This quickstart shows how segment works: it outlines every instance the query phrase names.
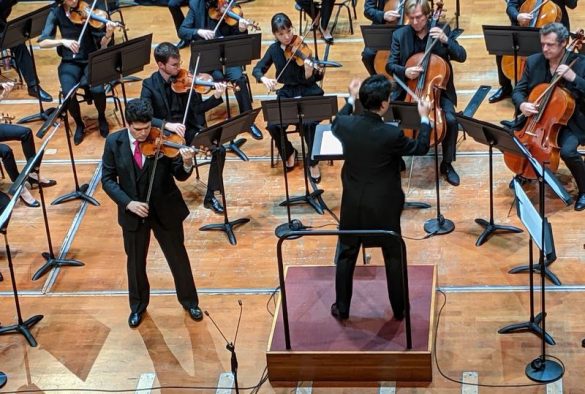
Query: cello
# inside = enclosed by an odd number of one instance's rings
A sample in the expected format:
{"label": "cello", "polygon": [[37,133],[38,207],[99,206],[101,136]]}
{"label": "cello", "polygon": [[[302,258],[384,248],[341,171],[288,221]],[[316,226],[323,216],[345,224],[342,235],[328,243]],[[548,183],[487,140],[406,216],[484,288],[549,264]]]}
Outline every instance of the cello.
{"label": "cello", "polygon": [[[519,12],[532,15],[530,22],[524,23],[519,23],[520,26],[527,27],[538,28],[553,22],[559,22],[562,18],[562,11],[559,6],[550,0],[526,0],[520,7]],[[501,65],[503,74],[511,81],[519,81],[524,69],[525,61],[525,57],[518,57],[516,68],[514,64],[514,56],[507,55],[503,56]]]}
{"label": "cello", "polygon": [[[429,35],[424,53],[419,52],[411,56],[405,64],[405,68],[421,66],[423,70],[416,79],[408,79],[408,87],[414,92],[417,97],[429,97],[433,106],[433,110],[430,117],[434,124],[435,132],[431,136],[431,147],[441,142],[446,133],[446,122],[445,115],[440,105],[440,91],[446,89],[450,76],[450,70],[449,65],[446,60],[435,54],[431,53],[432,48],[440,40],[437,38],[432,40]],[[437,26],[438,21],[441,16],[443,7],[443,1],[437,1],[431,24],[429,30]],[[414,130],[409,129],[405,129],[404,134],[410,138],[414,138]],[[416,99],[411,95],[407,95],[404,102],[411,102]]]}
{"label": "cello", "polygon": [[[408,23],[408,19],[405,15],[405,7],[404,7],[406,0],[387,0],[384,6],[384,13],[391,11],[396,11],[400,16],[397,20],[390,22],[385,22],[386,25],[395,26],[400,26]],[[386,64],[390,55],[390,49],[386,50],[377,50],[374,60],[374,68],[378,74],[385,75],[389,80],[392,77],[387,73],[386,69]]]}
{"label": "cello", "polygon": [[[555,74],[550,83],[541,83],[533,88],[527,100],[538,107],[538,112],[527,119],[526,123],[522,129],[513,133],[520,141],[541,164],[545,162],[549,163],[549,168],[554,172],[559,168],[560,150],[557,139],[562,127],[566,125],[573,114],[576,104],[570,92],[564,88],[557,86],[563,79],[561,75]],[[528,179],[537,179],[537,175],[526,158],[504,152],[504,160],[508,168],[516,174]],[[568,45],[560,64],[566,64],[574,50],[578,50],[585,40],[585,32],[581,29],[575,36],[576,38]],[[576,57],[569,65],[569,69],[580,59]]]}

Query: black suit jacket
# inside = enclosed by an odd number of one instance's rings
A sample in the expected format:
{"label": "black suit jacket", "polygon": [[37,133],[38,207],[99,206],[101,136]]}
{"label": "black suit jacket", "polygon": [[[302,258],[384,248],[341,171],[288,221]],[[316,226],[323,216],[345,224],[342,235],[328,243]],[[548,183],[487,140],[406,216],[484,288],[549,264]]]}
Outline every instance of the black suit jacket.
{"label": "black suit jacket", "polygon": [[[569,63],[576,57],[580,58],[571,69],[578,75],[572,83],[564,80],[559,84],[570,91],[576,102],[576,108],[567,126],[577,135],[581,143],[585,143],[585,55],[570,54]],[[513,91],[512,98],[518,112],[521,104],[527,101],[531,91],[536,86],[541,83],[550,83],[549,63],[541,53],[532,55],[527,58],[525,68],[521,78]]]}
{"label": "black suit jacket", "polygon": [[340,229],[383,229],[400,231],[400,215],[403,209],[404,199],[400,178],[401,156],[406,155],[425,155],[429,149],[429,138],[431,129],[428,124],[423,124],[416,140],[405,137],[402,130],[394,126],[385,124],[380,116],[370,111],[360,115],[351,115],[352,105],[346,104],[335,118],[332,128],[334,134],[342,143],[345,161],[341,173],[343,188],[341,207]]}
{"label": "black suit jacket", "polygon": [[[562,16],[561,23],[567,27],[570,31],[570,23],[567,10],[567,7],[571,9],[576,9],[578,0],[553,0],[560,8],[562,12]],[[506,11],[513,25],[518,25],[517,18],[521,6],[526,0],[508,0]]]}
{"label": "black suit jacket", "polygon": [[[170,122],[182,122],[182,113],[178,118],[173,118],[169,102],[166,97],[164,86],[165,82],[160,72],[156,71],[150,77],[143,80],[141,98],[148,100],[153,107],[154,113],[153,125],[160,128],[163,120]],[[206,126],[205,112],[217,106],[223,102],[222,98],[217,98],[213,95],[203,101],[202,96],[198,93],[194,92],[191,99],[189,112],[187,117],[186,126],[188,133],[189,140],[202,128]],[[183,114],[187,105],[188,97],[188,93],[175,94],[181,104]]]}
{"label": "black suit jacket", "polygon": [[[405,65],[408,60],[414,53],[414,37],[416,33],[410,25],[406,25],[394,31],[392,39],[391,49],[391,53],[386,66],[386,70],[390,75],[395,74],[402,80],[407,82],[405,75]],[[451,64],[451,60],[459,62],[465,62],[467,54],[465,50],[455,39],[449,38],[447,44],[443,44],[439,43],[435,44],[431,52],[446,60],[451,71],[451,77],[448,82],[445,94],[454,105],[457,105],[457,96],[453,81],[454,77]],[[403,100],[407,93],[401,88],[399,88],[392,93],[392,100]],[[450,34],[450,28],[446,27],[445,33],[448,37]]]}
{"label": "black suit jacket", "polygon": [[375,24],[385,24],[384,15],[384,7],[387,0],[366,0],[364,6],[364,16]]}
{"label": "black suit jacket", "polygon": [[[106,140],[102,161],[102,176],[101,180],[103,189],[118,206],[118,222],[125,231],[135,231],[142,219],[125,208],[132,201],[145,201],[145,196],[139,195],[137,182],[144,181],[143,176],[148,181],[154,166],[154,159],[146,158],[142,171],[137,170],[134,161],[127,129],[123,129],[109,135]],[[176,159],[165,157],[158,159],[149,206],[149,220],[157,220],[164,228],[174,228],[188,216],[189,211],[174,180],[184,181],[191,175],[192,171],[188,172],[184,170],[182,159],[179,155]]]}

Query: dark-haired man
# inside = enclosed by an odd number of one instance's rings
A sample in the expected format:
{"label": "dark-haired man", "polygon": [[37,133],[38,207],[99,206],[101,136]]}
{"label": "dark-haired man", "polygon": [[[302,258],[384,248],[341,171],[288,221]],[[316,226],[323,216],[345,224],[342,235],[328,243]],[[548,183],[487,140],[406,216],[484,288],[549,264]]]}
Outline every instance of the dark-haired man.
{"label": "dark-haired man", "polygon": [[[455,115],[455,107],[457,103],[457,96],[453,81],[454,77],[451,61],[464,62],[467,55],[465,50],[455,39],[450,37],[450,30],[447,26],[443,32],[442,26],[430,27],[430,17],[432,9],[428,0],[405,0],[405,11],[410,23],[398,29],[393,34],[391,48],[391,53],[386,66],[386,71],[391,75],[395,74],[404,81],[408,79],[416,81],[424,70],[421,66],[414,66],[406,68],[406,63],[411,56],[417,53],[425,52],[427,41],[431,39],[438,39],[431,52],[437,55],[446,61],[451,72],[447,85],[446,90],[441,93],[440,105],[445,115],[447,125],[445,136],[442,142],[442,162],[440,166],[440,171],[451,185],[456,186],[460,185],[460,179],[452,165],[456,154],[456,145],[458,133],[458,125]],[[403,100],[406,95],[405,91],[400,88],[393,93],[392,100]]]}
{"label": "dark-haired man", "polygon": [[[554,76],[562,76],[563,80],[560,84],[569,91],[575,100],[576,105],[573,114],[569,120],[567,126],[562,129],[558,137],[558,144],[561,148],[560,155],[575,179],[579,194],[574,206],[575,210],[580,211],[585,209],[585,164],[582,157],[577,148],[585,143],[585,57],[577,54],[570,54],[566,64],[561,64],[562,59],[566,52],[566,47],[569,37],[568,31],[561,23],[552,23],[540,28],[540,38],[542,53],[532,55],[527,58],[525,68],[521,79],[513,90],[512,99],[518,112],[529,118],[538,113],[540,108],[527,100],[533,88],[542,83],[550,83]],[[577,58],[576,62],[570,69],[567,65]]]}
{"label": "dark-haired man", "polygon": [[[234,26],[230,26],[223,20],[214,35],[214,30],[219,22],[209,17],[209,9],[213,7],[217,6],[217,0],[190,0],[188,13],[180,27],[179,31],[179,35],[182,40],[189,41],[207,40],[219,37],[225,37],[247,33],[247,24],[243,18]],[[237,85],[239,89],[235,94],[240,113],[252,110],[252,101],[246,78],[243,73],[242,67],[238,66],[226,67],[225,73],[221,70],[200,70],[212,75],[215,81],[220,81],[227,80]],[[263,138],[262,132],[254,124],[249,131],[253,138],[259,140]]]}
{"label": "dark-haired man", "polygon": [[[127,255],[127,270],[131,313],[128,320],[129,326],[133,328],[140,324],[149,302],[150,288],[146,271],[146,261],[150,242],[151,230],[157,239],[173,275],[178,300],[193,320],[201,320],[203,315],[198,305],[198,297],[187,252],[184,245],[183,221],[189,215],[189,211],[175,182],[175,178],[180,181],[186,180],[192,173],[194,153],[190,148],[182,148],[179,155],[174,159],[164,156],[159,158],[155,169],[153,158],[147,158],[140,152],[140,145],[150,133],[153,111],[149,102],[143,99],[135,99],[128,102],[125,111],[128,128],[109,135],[106,140],[102,161],[102,188],[118,206],[118,223],[122,228],[125,251]],[[150,201],[146,201],[152,171],[154,171]]]}
{"label": "dark-haired man", "polygon": [[[339,230],[368,230],[377,229],[401,232],[400,220],[405,198],[402,190],[400,173],[402,155],[423,155],[428,152],[431,127],[428,117],[431,105],[426,101],[421,101],[417,107],[421,118],[421,128],[416,140],[405,137],[402,130],[394,126],[385,124],[382,117],[389,108],[391,89],[390,83],[382,74],[367,78],[361,85],[356,79],[349,84],[350,99],[333,121],[333,133],[341,141],[345,160],[341,175],[343,187]],[[336,301],[331,308],[331,314],[339,320],[348,319],[352,294],[353,273],[362,243],[371,246],[381,246],[384,258],[390,302],[396,319],[403,319],[404,307],[400,244],[394,240],[370,238],[344,235],[339,237],[336,259]],[[362,115],[350,115],[358,93],[360,101],[365,110]]]}
{"label": "dark-haired man", "polygon": [[[200,94],[193,91],[186,120],[186,124],[182,124],[186,109],[189,93],[175,93],[170,85],[181,69],[181,60],[178,48],[171,43],[163,42],[154,49],[154,56],[158,69],[150,77],[143,80],[141,98],[145,99],[151,103],[154,113],[153,126],[161,128],[164,122],[165,129],[185,137],[186,143],[190,144],[196,134],[206,126],[205,112],[217,106],[223,102],[222,98],[226,85],[222,83],[216,83],[213,95],[204,101]],[[220,172],[223,168],[225,153],[223,147],[213,158],[210,166],[207,190],[204,200],[204,207],[210,209],[219,214],[223,213],[223,207],[213,193],[220,190]]]}

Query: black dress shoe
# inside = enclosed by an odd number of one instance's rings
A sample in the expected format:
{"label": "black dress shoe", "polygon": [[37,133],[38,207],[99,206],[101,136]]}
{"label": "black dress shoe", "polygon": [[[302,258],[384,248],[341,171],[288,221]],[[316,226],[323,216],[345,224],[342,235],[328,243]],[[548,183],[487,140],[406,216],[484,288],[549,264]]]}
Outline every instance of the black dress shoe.
{"label": "black dress shoe", "polygon": [[296,166],[298,162],[298,152],[295,148],[293,151],[294,159],[294,164],[291,166],[289,166],[285,164],[286,168],[286,171],[289,172],[293,171]]}
{"label": "black dress shoe", "polygon": [[105,116],[100,116],[98,119],[99,128],[100,134],[103,138],[106,138],[108,136],[109,132],[109,125]]}
{"label": "black dress shoe", "polygon": [[187,309],[188,312],[191,318],[196,321],[201,321],[203,318],[203,314],[201,310],[197,305],[196,307],[192,307]]}
{"label": "black dress shoe", "polygon": [[[49,180],[43,181],[40,182],[43,188],[51,187],[57,184],[58,183],[54,180],[50,179]],[[29,176],[28,181],[30,184],[32,188],[39,185],[39,181],[36,179]]]}
{"label": "black dress shoe", "polygon": [[585,209],[585,193],[580,193],[575,203],[574,207],[575,211],[581,211]]}
{"label": "black dress shoe", "polygon": [[507,98],[511,96],[512,91],[510,88],[506,88],[500,87],[493,95],[489,97],[488,101],[490,102],[488,103],[495,103]]}
{"label": "black dress shoe", "polygon": [[335,302],[331,307],[331,312],[332,316],[339,320],[345,320],[349,319],[349,313],[341,313],[338,308]]}
{"label": "black dress shoe", "polygon": [[129,317],[128,320],[128,324],[131,328],[135,328],[139,326],[142,321],[143,315],[143,313],[135,312],[137,313],[132,312]]}
{"label": "black dress shoe", "polygon": [[454,169],[451,164],[452,163],[446,163],[442,162],[440,168],[440,173],[445,176],[446,179],[448,183],[454,186],[458,186],[460,184],[460,180],[459,176]]}
{"label": "black dress shoe", "polygon": [[249,132],[253,138],[257,140],[261,140],[263,139],[263,135],[260,129],[254,124],[252,124],[252,125]]}
{"label": "black dress shoe", "polygon": [[33,207],[35,208],[40,207],[40,203],[36,199],[31,202],[27,202],[22,196],[19,196],[20,200],[27,206],[29,207]]}
{"label": "black dress shoe", "polygon": [[514,190],[514,180],[517,180],[520,184],[521,185],[529,184],[532,180],[526,178],[520,175],[515,175],[517,176],[513,177],[509,184],[509,189],[510,189]]}
{"label": "black dress shoe", "polygon": [[214,213],[218,214],[222,214],[224,212],[224,208],[216,197],[212,197],[210,198],[206,198],[204,201],[204,207],[207,209],[211,209]]}
{"label": "black dress shoe", "polygon": [[321,179],[321,175],[320,175],[316,177],[315,177],[311,174],[310,167],[309,169],[309,173],[310,179],[311,179],[313,183],[317,184],[320,183]]}
{"label": "black dress shoe", "polygon": [[73,139],[75,145],[80,145],[83,140],[85,135],[84,134],[84,127],[85,127],[83,123],[76,125],[76,128]]}
{"label": "black dress shoe", "polygon": [[32,86],[28,88],[28,92],[29,96],[31,96],[37,98],[40,96],[41,101],[46,102],[52,102],[53,99],[51,95],[38,86]]}
{"label": "black dress shoe", "polygon": [[186,47],[190,45],[190,42],[182,39],[176,44],[176,47],[179,49],[187,48]]}

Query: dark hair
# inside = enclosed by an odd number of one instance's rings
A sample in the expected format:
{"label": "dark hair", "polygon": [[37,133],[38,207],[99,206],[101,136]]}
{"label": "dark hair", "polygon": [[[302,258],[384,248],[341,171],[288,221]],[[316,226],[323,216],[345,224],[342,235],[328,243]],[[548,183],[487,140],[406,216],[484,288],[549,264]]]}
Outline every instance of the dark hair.
{"label": "dark hair", "polygon": [[558,43],[562,43],[569,39],[569,33],[566,27],[562,24],[557,22],[553,22],[546,25],[541,28],[540,33],[541,36],[547,35],[552,33],[556,33]]}
{"label": "dark hair", "polygon": [[362,105],[366,110],[373,111],[380,109],[383,101],[388,101],[392,88],[390,81],[383,75],[378,74],[369,77],[362,82],[359,92],[359,99]]}
{"label": "dark hair", "polygon": [[284,30],[292,28],[292,22],[288,16],[286,14],[282,13],[277,13],[272,17],[271,22],[272,32],[275,33]]}
{"label": "dark hair", "polygon": [[137,99],[133,99],[128,102],[125,109],[125,113],[126,121],[130,124],[137,122],[146,123],[151,121],[153,117],[153,109],[149,101],[139,98]]}
{"label": "dark hair", "polygon": [[166,64],[171,57],[176,58],[180,58],[180,54],[177,47],[171,43],[167,42],[163,42],[155,47],[154,52],[154,57],[156,62],[160,62]]}

